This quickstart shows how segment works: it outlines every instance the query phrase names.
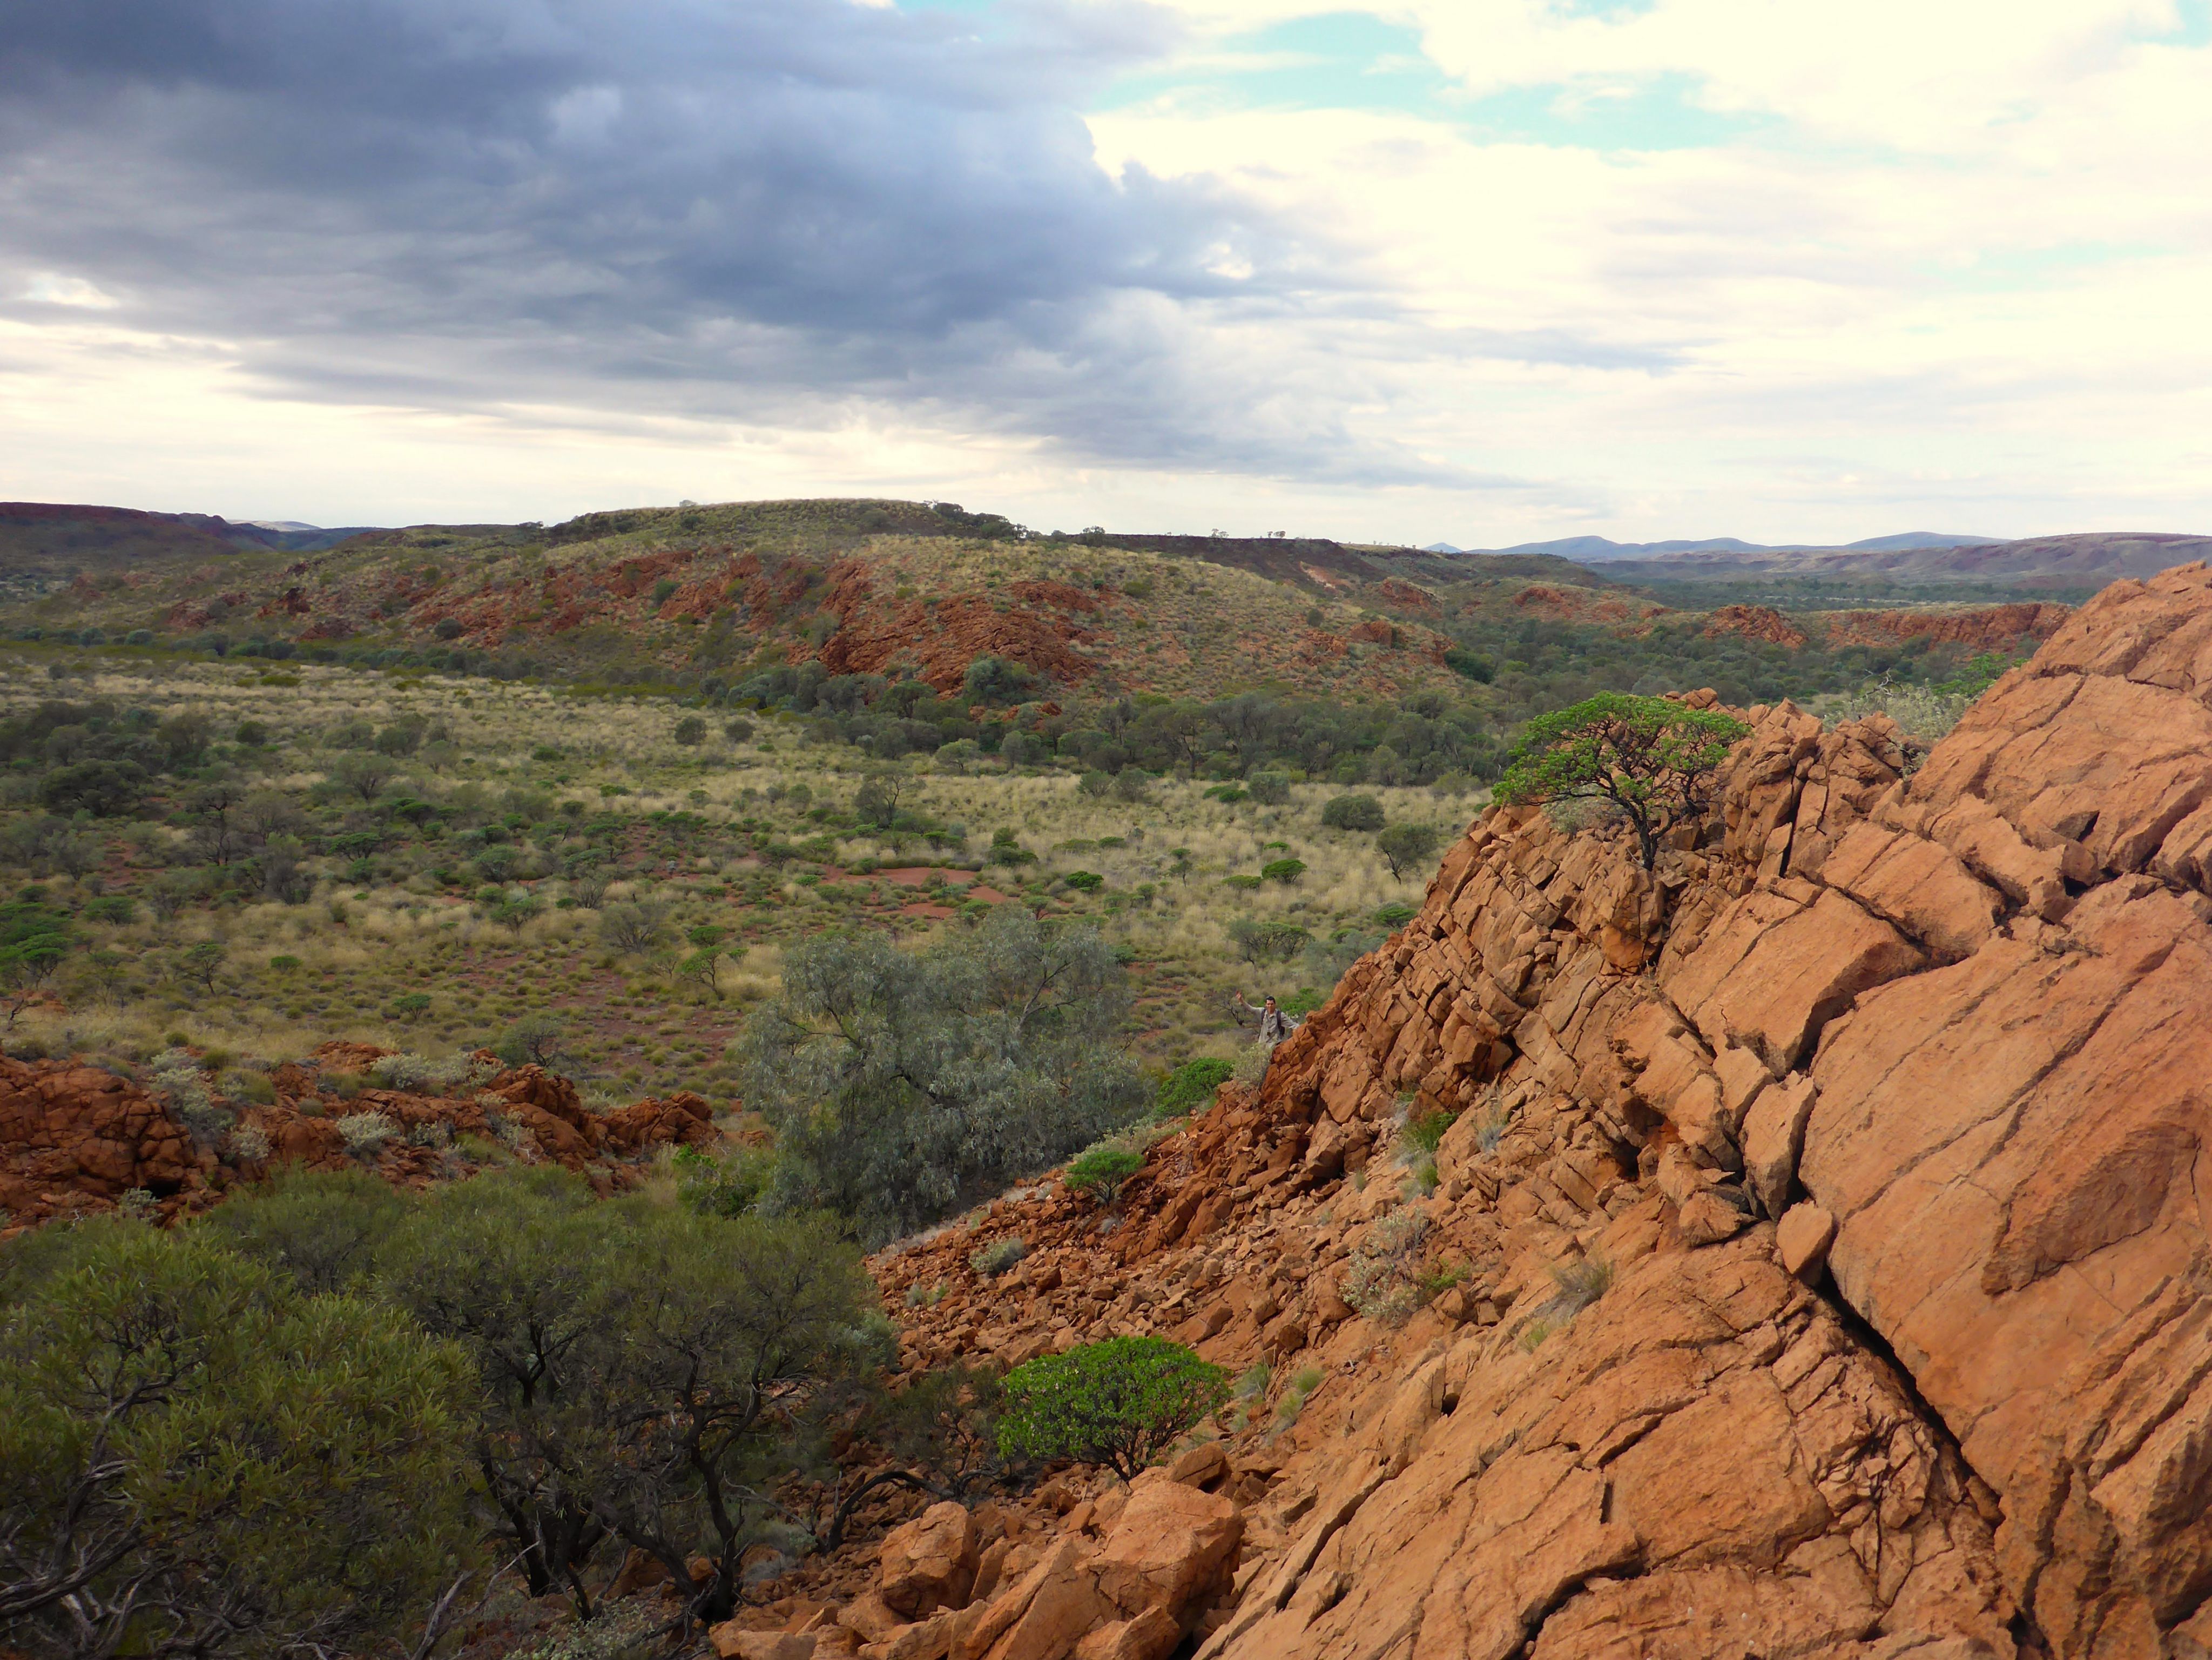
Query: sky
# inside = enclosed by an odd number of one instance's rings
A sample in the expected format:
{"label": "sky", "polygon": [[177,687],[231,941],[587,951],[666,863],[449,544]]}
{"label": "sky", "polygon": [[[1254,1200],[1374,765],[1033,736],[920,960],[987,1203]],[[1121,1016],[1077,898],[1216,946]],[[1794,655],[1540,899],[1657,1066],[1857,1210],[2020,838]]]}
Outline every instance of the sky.
{"label": "sky", "polygon": [[544,520],[622,505],[836,495],[952,500],[1042,529],[1225,530],[1481,547],[1570,535],[1834,543],[1911,529],[2005,537],[2099,528],[2212,531],[2212,0],[1414,0],[1370,9],[1256,0],[80,0],[0,6],[0,496],[344,524]]}

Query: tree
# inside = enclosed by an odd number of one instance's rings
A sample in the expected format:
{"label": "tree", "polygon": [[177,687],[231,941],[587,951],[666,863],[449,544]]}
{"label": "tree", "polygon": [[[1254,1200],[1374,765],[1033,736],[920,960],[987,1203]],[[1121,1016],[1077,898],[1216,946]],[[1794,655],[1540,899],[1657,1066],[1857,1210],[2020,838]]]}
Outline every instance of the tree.
{"label": "tree", "polygon": [[365,803],[373,802],[396,775],[396,766],[386,754],[363,751],[350,751],[337,757],[328,770],[332,780]]}
{"label": "tree", "polygon": [[674,970],[676,976],[708,990],[717,1003],[724,1000],[720,982],[721,965],[726,959],[725,954],[712,946],[690,952],[678,961]]}
{"label": "tree", "polygon": [[19,898],[0,906],[0,1007],[4,1007],[7,1029],[12,1029],[23,1012],[50,985],[76,939],[69,917],[33,900]]}
{"label": "tree", "polygon": [[1108,1465],[1126,1481],[1229,1400],[1230,1374],[1182,1346],[1153,1337],[1118,1337],[1031,1359],[1011,1371],[1005,1379],[999,1438],[1001,1451],[1042,1459],[1066,1458]]}
{"label": "tree", "polygon": [[367,1171],[307,1171],[295,1169],[263,1185],[246,1189],[235,1198],[209,1213],[197,1225],[237,1253],[288,1276],[306,1293],[320,1294],[357,1290],[373,1272],[377,1249],[405,1214],[404,1203],[389,1183]]}
{"label": "tree", "polygon": [[103,1660],[120,1651],[159,1660],[212,1656],[367,1653],[403,1636],[468,1565],[474,1535],[465,1473],[473,1419],[466,1355],[423,1333],[395,1308],[347,1296],[307,1297],[270,1269],[223,1250],[212,1238],[108,1219],[59,1235],[0,1329],[0,1643],[40,1660]]}
{"label": "tree", "polygon": [[534,1065],[550,1068],[558,1059],[568,1027],[567,1017],[551,1011],[541,1011],[526,1014],[509,1026],[493,1049],[501,1061],[511,1067]]}
{"label": "tree", "polygon": [[[477,1461],[534,1595],[565,1588],[586,1617],[592,1608],[583,1571],[599,1544],[612,1538],[666,1565],[675,1584],[694,1587],[690,1612],[706,1620],[726,1618],[736,1602],[742,1558],[778,1513],[768,1493],[782,1442],[812,1395],[848,1367],[870,1292],[856,1253],[828,1218],[722,1217],[649,1203],[595,1201],[582,1180],[556,1170],[494,1174],[433,1195],[389,1244],[383,1283],[431,1332],[465,1344],[476,1360],[486,1402]],[[686,1565],[702,1554],[713,1571],[696,1582]]]}
{"label": "tree", "polygon": [[1440,839],[1438,833],[1432,826],[1413,824],[1389,825],[1377,835],[1376,846],[1389,865],[1394,879],[1402,879],[1407,871],[1425,865],[1435,851]]}
{"label": "tree", "polygon": [[1514,805],[1595,798],[1612,803],[1633,827],[1645,869],[1655,864],[1659,838],[1668,828],[1701,815],[1712,775],[1747,727],[1719,710],[1697,710],[1663,698],[1608,692],[1531,720],[1523,729],[1494,794],[1501,804]]}
{"label": "tree", "polygon": [[216,980],[225,963],[227,956],[226,947],[219,940],[207,939],[195,943],[178,960],[178,970],[185,978],[200,986],[204,992],[212,994]]}
{"label": "tree", "polygon": [[703,742],[707,730],[705,721],[698,715],[687,715],[677,721],[671,735],[676,744],[686,746],[696,746]]}
{"label": "tree", "polygon": [[126,760],[88,759],[52,770],[40,782],[40,795],[45,805],[62,813],[88,812],[95,817],[116,817],[131,815],[144,796],[148,779],[143,769]]}
{"label": "tree", "polygon": [[783,994],[750,1017],[737,1044],[744,1098],[775,1129],[781,1157],[770,1208],[829,1207],[850,1217],[865,1240],[881,1243],[932,1222],[1024,1173],[1044,1168],[1137,1116],[1149,1091],[1122,1052],[1121,1025],[1131,999],[1126,975],[1107,943],[1088,927],[1043,927],[1021,906],[999,906],[975,931],[925,951],[902,952],[879,935],[816,939],[794,947],[785,964]]}
{"label": "tree", "polygon": [[647,954],[665,942],[668,930],[668,909],[664,903],[652,900],[618,903],[603,907],[598,928],[602,940],[618,952],[629,955]]}
{"label": "tree", "polygon": [[1265,960],[1287,962],[1299,954],[1312,937],[1308,930],[1283,918],[1259,919],[1241,916],[1231,921],[1228,930],[1231,941],[1246,961],[1255,965]]}
{"label": "tree", "polygon": [[855,795],[854,813],[863,824],[879,829],[890,829],[897,817],[899,804],[909,781],[901,774],[889,769],[871,774],[862,783]]}
{"label": "tree", "polygon": [[1387,821],[1380,801],[1371,794],[1351,794],[1334,797],[1323,806],[1322,824],[1328,828],[1363,831],[1381,830]]}
{"label": "tree", "polygon": [[1266,806],[1280,806],[1288,800],[1290,791],[1290,781],[1285,774],[1266,771],[1252,773],[1246,780],[1246,787],[1252,799]]}

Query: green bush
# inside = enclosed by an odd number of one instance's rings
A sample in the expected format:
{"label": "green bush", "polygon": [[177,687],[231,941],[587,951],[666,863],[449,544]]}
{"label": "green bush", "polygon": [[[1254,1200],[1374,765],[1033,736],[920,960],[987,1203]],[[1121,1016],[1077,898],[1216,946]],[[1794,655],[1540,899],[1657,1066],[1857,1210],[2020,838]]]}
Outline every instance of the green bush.
{"label": "green bush", "polygon": [[1293,857],[1285,857],[1269,861],[1262,866],[1261,875],[1263,879],[1287,885],[1295,885],[1308,868],[1304,861]]}
{"label": "green bush", "polygon": [[272,1183],[246,1189],[195,1223],[195,1229],[236,1253],[290,1277],[304,1292],[319,1294],[355,1290],[374,1274],[379,1245],[405,1215],[404,1203],[389,1183],[364,1170],[281,1172]]}
{"label": "green bush", "polygon": [[736,1217],[752,1210],[769,1185],[773,1168],[773,1156],[763,1149],[739,1144],[718,1158],[689,1147],[678,1147],[672,1157],[681,1201],[698,1213],[724,1217]]}
{"label": "green bush", "polygon": [[1065,1184],[1072,1190],[1091,1198],[1109,1198],[1119,1191],[1121,1186],[1144,1167],[1143,1154],[1124,1145],[1107,1141],[1087,1149],[1067,1164],[1063,1177]]}
{"label": "green bush", "polygon": [[1231,1381],[1228,1370],[1205,1361],[1187,1347],[1156,1337],[1120,1337],[1031,1359],[1006,1375],[998,1433],[1001,1451],[1011,1456],[1104,1463],[1127,1481],[1229,1400]]}
{"label": "green bush", "polygon": [[750,1015],[736,1045],[742,1096],[775,1130],[779,1156],[770,1208],[829,1207],[846,1214],[871,1243],[884,1243],[997,1191],[1024,1172],[1048,1167],[1139,1116],[1146,1091],[1118,1041],[1131,997],[1126,973],[1104,940],[1088,927],[1044,927],[1021,905],[1000,905],[976,927],[927,949],[903,952],[879,935],[816,937],[793,948],[785,962],[783,994]]}
{"label": "green bush", "polygon": [[1379,908],[1374,915],[1374,921],[1378,925],[1388,929],[1395,930],[1417,917],[1420,914],[1418,907],[1395,902]]}
{"label": "green bush", "polygon": [[1750,729],[1719,709],[1695,710],[1662,698],[1607,692],[1538,717],[1526,725],[1495,791],[1496,800],[1508,806],[1581,800],[1605,801],[1625,816],[1637,835],[1644,866],[1654,867],[1660,836],[1674,825],[1696,820],[1705,811],[1712,778],[1733,744]]}
{"label": "green bush", "polygon": [[1286,775],[1275,772],[1262,771],[1253,773],[1247,781],[1246,787],[1252,799],[1266,806],[1280,806],[1289,799],[1290,781]]}
{"label": "green bush", "polygon": [[1387,820],[1381,802],[1373,794],[1349,794],[1331,798],[1323,806],[1322,824],[1328,828],[1359,831],[1382,830]]}
{"label": "green bush", "polygon": [[1153,1110],[1155,1118],[1164,1119],[1202,1111],[1212,1105],[1218,1085],[1233,1075],[1233,1063],[1223,1058],[1209,1056],[1193,1059],[1173,1070],[1161,1084]]}
{"label": "green bush", "polygon": [[[603,1530],[615,1532],[668,1568],[674,1584],[694,1584],[693,1616],[725,1619],[737,1602],[742,1556],[781,1522],[763,1495],[787,1471],[802,1428],[791,1414],[832,1378],[851,1376],[879,1346],[864,1332],[864,1311],[874,1299],[857,1255],[830,1218],[715,1217],[641,1198],[598,1201],[584,1181],[555,1167],[496,1171],[430,1194],[380,1250],[380,1284],[432,1333],[463,1343],[477,1365],[487,1432],[478,1448],[505,1558],[517,1556],[532,1595],[581,1590],[580,1573]],[[686,1565],[696,1554],[712,1569],[696,1583]]]}
{"label": "green bush", "polygon": [[0,1325],[0,1591],[8,1645],[27,1655],[404,1653],[432,1602],[475,1556],[468,1468],[475,1428],[470,1362],[456,1346],[428,1337],[397,1309],[347,1296],[307,1297],[271,1269],[224,1251],[211,1237],[113,1220],[45,1232],[35,1268]]}
{"label": "green bush", "polygon": [[1063,879],[1067,886],[1085,893],[1095,892],[1104,885],[1104,878],[1097,873],[1079,870],[1066,874]]}

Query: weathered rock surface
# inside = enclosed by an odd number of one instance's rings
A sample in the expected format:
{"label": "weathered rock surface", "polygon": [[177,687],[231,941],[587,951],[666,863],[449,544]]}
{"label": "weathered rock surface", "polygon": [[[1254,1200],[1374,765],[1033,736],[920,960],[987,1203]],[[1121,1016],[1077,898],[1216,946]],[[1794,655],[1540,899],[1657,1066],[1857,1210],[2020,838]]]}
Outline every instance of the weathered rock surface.
{"label": "weathered rock surface", "polygon": [[[1760,710],[1727,765],[1711,824],[1675,838],[1647,875],[1618,838],[1562,835],[1540,812],[1491,811],[1444,859],[1420,916],[1352,972],[1279,1055],[1259,1097],[1225,1085],[1215,1109],[1154,1146],[1109,1218],[1052,1184],[1000,1200],[957,1228],[877,1259],[886,1292],[931,1291],[907,1318],[910,1366],[984,1354],[1006,1364],[1113,1333],[1161,1332],[1237,1369],[1269,1362],[1269,1389],[1205,1478],[1242,1515],[1237,1566],[1190,1626],[1207,1657],[1651,1656],[2198,1656],[2212,1619],[2212,574],[2198,565],[2108,589],[1990,692],[1921,767],[1881,716],[1829,729],[1787,705]],[[966,1641],[988,1655],[1144,1652],[1079,1505],[1051,1548]],[[1454,1110],[1428,1190],[1397,1140],[1407,1109]],[[1383,1221],[1401,1256],[1450,1288],[1377,1296]],[[995,1282],[966,1266],[977,1243],[1016,1233],[1031,1255]]]}

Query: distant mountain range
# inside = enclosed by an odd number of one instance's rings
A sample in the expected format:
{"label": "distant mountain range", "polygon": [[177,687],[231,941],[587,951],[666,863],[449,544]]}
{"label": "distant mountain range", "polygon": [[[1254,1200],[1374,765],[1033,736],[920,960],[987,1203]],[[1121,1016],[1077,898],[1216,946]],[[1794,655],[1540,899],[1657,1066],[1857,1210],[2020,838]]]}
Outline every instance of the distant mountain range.
{"label": "distant mountain range", "polygon": [[1895,552],[1995,544],[2002,538],[1922,532],[1913,532],[1869,538],[1844,544],[1759,544],[1729,537],[1698,540],[1679,539],[1625,544],[1601,537],[1586,536],[1522,544],[1498,549],[1462,548],[1439,542],[1422,550],[1443,554],[1549,555],[1583,563],[1648,559],[1680,554],[1717,553]]}

